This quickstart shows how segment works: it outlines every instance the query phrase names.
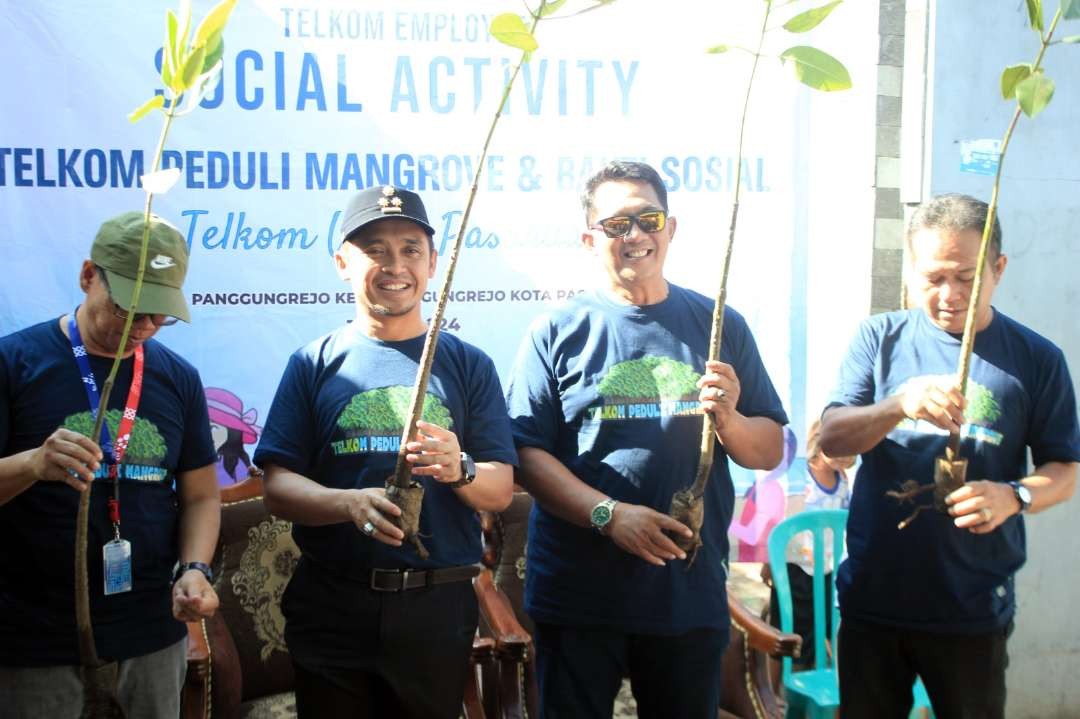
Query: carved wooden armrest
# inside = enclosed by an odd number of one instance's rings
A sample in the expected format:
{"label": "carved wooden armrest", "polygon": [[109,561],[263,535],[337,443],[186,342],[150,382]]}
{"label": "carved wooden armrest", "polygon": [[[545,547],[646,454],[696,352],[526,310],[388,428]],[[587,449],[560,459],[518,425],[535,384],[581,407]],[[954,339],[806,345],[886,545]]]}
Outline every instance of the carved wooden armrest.
{"label": "carved wooden armrest", "polygon": [[517,661],[526,662],[531,656],[532,639],[515,617],[512,606],[508,598],[496,587],[490,570],[483,570],[473,581],[474,589],[478,599],[480,610],[486,620],[495,640],[495,651],[497,655]]}
{"label": "carved wooden armrest", "polygon": [[193,669],[199,678],[206,678],[210,665],[210,652],[202,620],[194,622],[187,622],[188,637],[187,650],[188,676],[192,676]]}
{"label": "carved wooden armrest", "polygon": [[187,622],[188,637],[187,646],[187,673],[182,693],[183,719],[203,719],[209,716],[211,656],[203,621]]}
{"label": "carved wooden armrest", "polygon": [[745,632],[747,644],[755,650],[761,651],[775,658],[787,656],[792,657],[798,657],[801,650],[801,638],[796,634],[783,632],[762,620],[751,612],[737,599],[729,594],[727,599],[732,622]]}
{"label": "carved wooden armrest", "polygon": [[489,637],[474,637],[470,658],[471,663],[478,665],[482,665],[494,661],[495,653],[495,640]]}

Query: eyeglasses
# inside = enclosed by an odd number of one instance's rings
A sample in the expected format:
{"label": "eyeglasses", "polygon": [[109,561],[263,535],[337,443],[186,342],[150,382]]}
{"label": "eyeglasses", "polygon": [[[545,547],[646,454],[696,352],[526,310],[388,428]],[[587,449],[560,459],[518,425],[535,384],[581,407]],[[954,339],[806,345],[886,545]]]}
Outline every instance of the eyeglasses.
{"label": "eyeglasses", "polygon": [[666,225],[666,212],[661,210],[651,210],[637,215],[619,216],[613,216],[602,220],[588,229],[601,229],[608,238],[617,239],[629,235],[635,222],[642,232],[651,233],[663,230]]}
{"label": "eyeglasses", "polygon": [[[136,313],[134,317],[133,324],[149,318],[153,325],[157,327],[168,326],[174,325],[178,322],[178,318],[163,314]],[[126,321],[130,313],[118,305],[110,296],[112,302],[114,307],[113,314],[116,318]]]}
{"label": "eyeglasses", "polygon": [[[104,269],[97,266],[98,276],[113,305],[113,316],[126,322],[129,316],[129,312],[116,303],[111,294],[111,290]],[[148,318],[155,327],[170,326],[178,323],[178,318],[163,314],[136,313],[133,320],[133,324]]]}

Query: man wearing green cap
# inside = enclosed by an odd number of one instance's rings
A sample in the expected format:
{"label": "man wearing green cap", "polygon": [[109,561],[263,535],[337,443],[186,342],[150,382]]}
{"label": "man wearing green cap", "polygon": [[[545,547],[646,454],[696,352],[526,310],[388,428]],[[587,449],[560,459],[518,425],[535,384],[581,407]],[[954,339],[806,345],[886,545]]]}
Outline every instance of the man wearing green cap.
{"label": "man wearing green cap", "polygon": [[182,292],[188,257],[185,239],[170,223],[153,216],[143,284],[100,437],[91,438],[100,385],[108,374],[132,305],[145,223],[141,212],[128,212],[104,222],[78,275],[84,301],[72,312],[0,338],[0,706],[6,717],[80,717],[82,698],[74,604],[75,519],[80,492],[90,491],[88,561],[91,613],[98,656],[119,663],[118,698],[128,717],[177,717],[185,666],[186,622],[211,615],[218,605],[208,567],[218,535],[220,504],[214,468],[215,455],[201,380],[192,365],[153,339],[159,328],[190,317]]}

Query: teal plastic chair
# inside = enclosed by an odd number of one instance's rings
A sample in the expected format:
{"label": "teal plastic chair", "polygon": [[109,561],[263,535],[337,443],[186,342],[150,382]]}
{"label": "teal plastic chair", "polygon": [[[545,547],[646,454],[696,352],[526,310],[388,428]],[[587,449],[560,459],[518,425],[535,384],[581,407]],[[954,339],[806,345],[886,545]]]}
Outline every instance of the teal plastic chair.
{"label": "teal plastic chair", "polygon": [[[840,616],[835,602],[826,608],[825,573],[826,530],[831,530],[832,554],[836,566],[844,553],[844,542],[848,511],[840,509],[807,511],[788,517],[773,528],[768,540],[768,556],[777,598],[782,632],[794,632],[792,597],[785,556],[787,545],[799,532],[810,531],[813,537],[814,571],[813,579],[814,645],[814,668],[803,671],[792,671],[792,657],[785,656],[782,660],[782,681],[787,693],[788,717],[806,716],[810,719],[832,719],[840,702],[838,675],[834,660],[827,655],[825,644],[826,611],[831,613],[831,647],[836,647]],[[933,717],[928,696],[921,680],[917,678],[913,688],[914,702],[911,717]]]}

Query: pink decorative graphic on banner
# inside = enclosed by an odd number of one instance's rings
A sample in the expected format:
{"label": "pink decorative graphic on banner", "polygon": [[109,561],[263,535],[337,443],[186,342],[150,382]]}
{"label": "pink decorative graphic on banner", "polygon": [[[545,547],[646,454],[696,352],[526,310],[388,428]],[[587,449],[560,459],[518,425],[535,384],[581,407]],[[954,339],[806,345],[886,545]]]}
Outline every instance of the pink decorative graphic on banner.
{"label": "pink decorative graphic on banner", "polygon": [[251,460],[243,445],[255,444],[262,428],[256,424],[257,412],[254,408],[244,409],[242,400],[229,390],[209,386],[206,390],[206,395],[211,432],[218,456],[217,471],[219,485],[226,486],[241,481],[247,477],[247,471],[251,464]]}
{"label": "pink decorative graphic on banner", "polygon": [[786,516],[786,491],[781,481],[794,461],[797,444],[797,440],[791,429],[785,426],[783,430],[784,436],[784,456],[780,464],[770,472],[757,472],[755,482],[747,491],[742,513],[738,520],[733,520],[729,533],[738,540],[738,561],[749,562],[767,562],[767,538],[772,529]]}

